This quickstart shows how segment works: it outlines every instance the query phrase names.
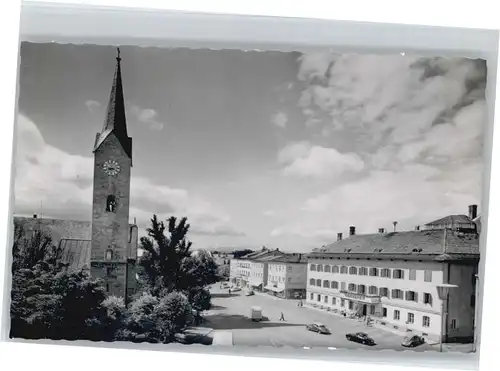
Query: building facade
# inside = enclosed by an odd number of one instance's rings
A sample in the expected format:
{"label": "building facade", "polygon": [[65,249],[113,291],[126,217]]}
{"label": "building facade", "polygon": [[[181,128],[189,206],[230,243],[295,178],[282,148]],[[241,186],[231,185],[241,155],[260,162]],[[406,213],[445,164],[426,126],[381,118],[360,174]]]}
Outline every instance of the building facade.
{"label": "building facade", "polygon": [[[475,217],[464,215],[461,219],[466,228],[456,227],[457,218],[453,216],[441,219],[433,228],[430,222],[424,230],[385,233],[382,229],[378,234],[356,235],[353,226],[349,237],[317,250],[310,255],[308,261],[306,302],[313,306],[346,315],[369,316],[380,326],[392,331],[422,335],[427,338],[445,341],[472,341],[474,334],[475,300],[475,283],[479,258],[479,235],[471,222]],[[447,298],[440,298],[439,289],[442,284],[454,285]]]}
{"label": "building facade", "polygon": [[267,281],[264,287],[265,291],[279,297],[286,299],[304,299],[306,295],[307,265],[306,255],[302,254],[286,254],[285,256],[281,256],[270,259],[266,262],[267,268]]}
{"label": "building facade", "polygon": [[121,70],[121,61],[119,51],[104,125],[100,133],[96,135],[95,144],[93,149],[94,159],[93,202],[91,221],[76,221],[41,218],[34,214],[32,218],[14,217],[15,223],[21,224],[25,230],[42,229],[51,235],[53,244],[62,248],[64,257],[70,269],[89,269],[92,277],[101,278],[107,294],[125,298],[125,302],[137,290],[136,267],[138,240],[138,229],[135,223],[129,223],[130,187],[132,160],[132,141],[127,132]]}

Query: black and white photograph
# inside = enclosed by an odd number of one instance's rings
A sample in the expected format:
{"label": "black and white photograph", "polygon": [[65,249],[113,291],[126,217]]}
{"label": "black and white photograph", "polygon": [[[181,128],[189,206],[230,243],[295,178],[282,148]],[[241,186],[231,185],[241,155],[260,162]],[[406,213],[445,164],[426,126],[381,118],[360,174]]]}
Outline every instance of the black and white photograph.
{"label": "black and white photograph", "polygon": [[13,161],[12,282],[10,312],[10,337],[16,339],[87,340],[93,341],[246,347],[352,349],[475,353],[483,186],[487,69],[486,60],[461,57],[404,53],[352,53],[323,49],[311,53],[225,49],[157,48],[126,45],[83,45],[22,42],[20,49],[19,85]]}

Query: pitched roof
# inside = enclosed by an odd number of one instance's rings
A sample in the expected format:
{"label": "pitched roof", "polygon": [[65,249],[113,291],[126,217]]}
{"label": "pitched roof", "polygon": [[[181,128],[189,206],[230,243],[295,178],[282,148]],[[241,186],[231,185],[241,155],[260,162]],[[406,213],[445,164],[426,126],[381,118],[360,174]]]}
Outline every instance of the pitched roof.
{"label": "pitched roof", "polygon": [[286,263],[306,263],[307,261],[307,254],[298,254],[292,253],[294,254],[285,254],[283,255],[270,257],[268,260],[269,262]]}
{"label": "pitched roof", "polygon": [[72,271],[79,270],[83,268],[90,268],[91,246],[91,240],[71,239],[60,239],[59,246],[62,250],[62,258],[63,262],[69,265],[68,269]]}
{"label": "pitched roof", "polygon": [[436,257],[448,258],[479,257],[479,235],[476,233],[467,233],[446,229],[440,230],[429,230],[356,235],[336,242],[311,252],[310,257],[327,254],[329,255],[358,256],[371,256],[379,258],[417,256],[430,255]]}
{"label": "pitched roof", "polygon": [[464,215],[450,215],[436,220],[429,223],[425,224],[425,226],[449,225],[468,224],[472,224],[473,222],[468,216]]}
{"label": "pitched roof", "polygon": [[126,123],[125,109],[121,71],[121,61],[118,48],[118,54],[116,68],[107,109],[107,115],[101,133],[97,134],[94,148],[94,152],[98,149],[108,136],[113,133],[119,141],[128,157],[132,159],[132,138],[128,137]]}

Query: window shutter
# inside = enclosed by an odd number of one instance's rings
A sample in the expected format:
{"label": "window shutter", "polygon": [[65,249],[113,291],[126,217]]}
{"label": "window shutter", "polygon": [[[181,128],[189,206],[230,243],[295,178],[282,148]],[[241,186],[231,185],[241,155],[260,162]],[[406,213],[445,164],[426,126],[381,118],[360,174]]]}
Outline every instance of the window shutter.
{"label": "window shutter", "polygon": [[414,292],[414,301],[417,302],[418,302],[418,293],[416,292]]}

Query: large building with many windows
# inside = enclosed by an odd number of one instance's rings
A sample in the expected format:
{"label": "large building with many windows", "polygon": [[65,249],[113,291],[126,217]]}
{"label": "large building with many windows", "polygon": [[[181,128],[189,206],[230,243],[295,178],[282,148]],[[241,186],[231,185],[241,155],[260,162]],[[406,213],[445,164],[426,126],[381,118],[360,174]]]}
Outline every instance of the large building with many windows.
{"label": "large building with many windows", "polygon": [[234,258],[230,259],[230,281],[235,284],[241,287],[247,287],[262,291],[267,281],[267,271],[264,262],[259,261],[260,258],[267,257],[271,257],[283,255],[284,253],[278,250],[270,250],[264,247],[260,250],[246,255],[239,258]]}
{"label": "large building with many windows", "polygon": [[305,298],[306,291],[307,269],[307,256],[304,254],[293,253],[280,256],[262,258],[262,261],[266,263],[266,273],[267,279],[264,291],[284,299],[301,299]]}
{"label": "large building with many windows", "polygon": [[[336,242],[313,251],[308,260],[306,301],[309,305],[348,316],[369,316],[376,325],[395,332],[422,335],[427,338],[447,342],[472,340],[474,333],[476,275],[478,271],[479,251],[479,235],[474,221],[477,216],[477,207],[473,204],[469,209],[469,215],[452,215],[427,224],[422,228],[416,227],[414,231],[390,232],[380,229],[378,233],[357,235],[354,226],[350,227],[349,237],[344,239],[340,233]],[[447,296],[443,295],[445,285],[454,285]]]}

